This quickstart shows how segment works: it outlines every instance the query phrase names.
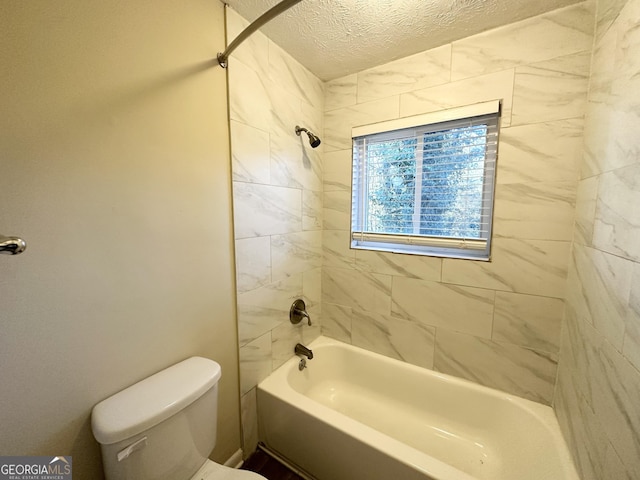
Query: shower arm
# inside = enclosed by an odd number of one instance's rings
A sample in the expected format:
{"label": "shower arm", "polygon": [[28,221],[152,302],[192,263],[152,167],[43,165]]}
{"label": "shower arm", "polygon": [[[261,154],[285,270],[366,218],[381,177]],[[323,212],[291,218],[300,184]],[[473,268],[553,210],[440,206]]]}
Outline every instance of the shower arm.
{"label": "shower arm", "polygon": [[228,64],[228,59],[232,52],[248,37],[265,24],[280,14],[302,1],[303,0],[283,0],[263,14],[243,30],[228,46],[224,52],[218,53],[217,58],[219,65],[223,68],[227,68]]}

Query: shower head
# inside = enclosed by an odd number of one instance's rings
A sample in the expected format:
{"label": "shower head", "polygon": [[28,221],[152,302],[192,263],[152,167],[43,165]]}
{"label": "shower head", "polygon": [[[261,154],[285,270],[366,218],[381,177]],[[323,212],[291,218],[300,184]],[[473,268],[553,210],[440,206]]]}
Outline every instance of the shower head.
{"label": "shower head", "polygon": [[295,129],[296,135],[300,136],[302,132],[306,132],[307,136],[308,136],[311,147],[314,148],[318,147],[321,143],[321,140],[314,134],[307,129],[297,126],[296,127]]}

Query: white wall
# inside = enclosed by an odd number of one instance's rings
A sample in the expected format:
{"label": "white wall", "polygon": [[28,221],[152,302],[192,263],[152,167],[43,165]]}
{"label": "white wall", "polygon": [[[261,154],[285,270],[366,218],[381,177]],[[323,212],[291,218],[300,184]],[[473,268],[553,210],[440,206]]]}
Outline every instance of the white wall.
{"label": "white wall", "polygon": [[223,5],[215,1],[140,0],[135,2],[83,0],[2,1],[0,17],[0,233],[24,236],[29,249],[19,257],[0,256],[0,455],[72,455],[77,478],[101,478],[99,450],[90,432],[90,411],[95,403],[152,373],[194,354],[217,359],[223,366],[218,443],[215,458],[225,460],[239,447],[238,355],[235,316],[229,156],[225,72],[210,61],[224,45]]}

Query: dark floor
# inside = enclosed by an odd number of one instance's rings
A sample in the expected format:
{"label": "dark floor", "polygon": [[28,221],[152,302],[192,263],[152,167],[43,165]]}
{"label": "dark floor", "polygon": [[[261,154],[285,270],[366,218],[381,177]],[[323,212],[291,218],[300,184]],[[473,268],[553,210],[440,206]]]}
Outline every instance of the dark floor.
{"label": "dark floor", "polygon": [[302,478],[290,470],[285,466],[267,454],[260,450],[256,450],[243,464],[242,469],[255,472],[265,477],[270,480],[303,480]]}

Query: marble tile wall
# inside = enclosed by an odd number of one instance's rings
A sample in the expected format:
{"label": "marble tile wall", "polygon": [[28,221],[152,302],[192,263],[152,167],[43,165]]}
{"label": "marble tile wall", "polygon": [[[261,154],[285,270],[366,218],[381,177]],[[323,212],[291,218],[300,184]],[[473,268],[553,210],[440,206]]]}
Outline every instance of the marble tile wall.
{"label": "marble tile wall", "polygon": [[[640,256],[638,204],[640,200],[640,89],[639,80],[640,0],[598,0],[594,49],[592,5],[578,4],[323,84],[262,35],[255,34],[233,54],[229,70],[244,450],[250,452],[257,441],[255,385],[290,356],[289,347],[298,340],[309,341],[321,333],[411,363],[446,372],[545,403],[553,403],[583,479],[636,479],[640,466]],[[350,127],[497,98],[504,100],[497,182],[493,262],[487,263],[350,250],[349,245]],[[312,328],[292,328],[285,319],[290,302],[299,295],[306,299],[317,325]],[[323,145],[317,152],[290,135],[291,126],[298,122],[322,132]],[[247,23],[228,9],[228,32],[232,39]]]}
{"label": "marble tile wall", "polygon": [[[324,84],[258,31],[253,35],[230,56],[228,71],[236,261],[236,278],[242,412],[243,448],[247,455],[254,451],[257,443],[256,385],[293,355],[293,347],[298,342],[309,342],[320,334],[323,198],[321,147],[312,150],[304,136],[297,137],[294,130],[296,125],[304,126],[321,135],[323,122]],[[290,306],[296,298],[303,298],[314,322],[313,326],[290,324],[288,316]],[[226,8],[228,43],[249,24],[232,9]]]}
{"label": "marble tile wall", "polygon": [[585,118],[584,157],[580,171],[572,252],[568,275],[566,302],[566,325],[562,337],[559,373],[554,404],[562,428],[584,480],[607,479],[638,479],[640,470],[640,212],[640,94],[640,0],[598,0],[589,97]]}
{"label": "marble tile wall", "polygon": [[[324,334],[401,360],[442,371],[548,404],[552,402],[557,372],[563,310],[583,141],[582,137],[593,35],[593,11],[583,3],[487,32],[327,83],[325,93],[324,152],[322,305]],[[349,250],[351,127],[494,99],[503,99],[503,111],[496,193],[493,256],[491,263]],[[632,223],[636,218],[625,212],[625,218],[599,208],[599,239],[608,240],[605,224],[612,221]],[[620,251],[633,251],[632,242],[625,238],[609,242]],[[632,176],[607,178],[609,183],[618,185]],[[593,187],[580,190],[581,197],[592,198]],[[580,215],[585,218],[591,210],[586,205]],[[633,341],[640,341],[638,330]]]}

